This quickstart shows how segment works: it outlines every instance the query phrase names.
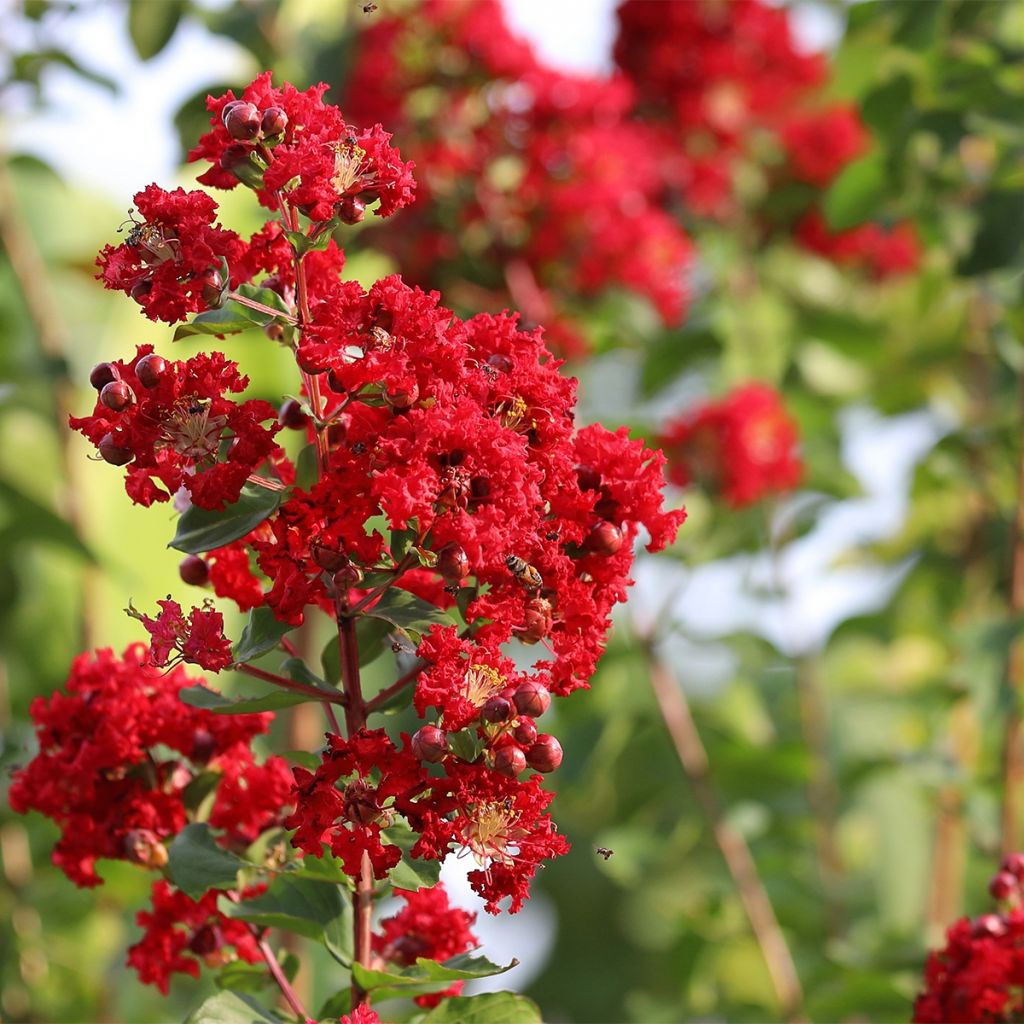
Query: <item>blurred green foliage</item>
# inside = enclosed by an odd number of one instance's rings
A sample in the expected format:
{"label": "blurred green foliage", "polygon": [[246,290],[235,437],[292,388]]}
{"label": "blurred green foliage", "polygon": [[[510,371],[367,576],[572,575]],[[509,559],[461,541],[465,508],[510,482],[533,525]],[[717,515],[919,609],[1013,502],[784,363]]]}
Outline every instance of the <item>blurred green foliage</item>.
{"label": "blurred green foliage", "polygon": [[[801,424],[809,488],[821,497],[803,508],[732,513],[699,494],[686,495],[692,513],[677,545],[645,579],[673,592],[697,567],[743,553],[781,558],[862,488],[845,462],[840,412],[861,403],[887,416],[931,409],[945,433],[917,465],[902,522],[894,535],[850,547],[844,565],[904,568],[887,606],[843,621],[822,648],[780,649],[759,633],[692,637],[678,622],[661,637],[660,654],[687,691],[729,823],[746,838],[795,958],[812,1020],[906,1020],[926,946],[957,913],[985,908],[984,885],[998,855],[1004,722],[1019,699],[1006,682],[1007,653],[1020,631],[1008,597],[1022,419],[1024,220],[1024,6],[996,1],[871,0],[851,7],[835,61],[834,92],[858,103],[876,147],[841,176],[825,200],[834,227],[882,210],[915,221],[928,249],[917,275],[874,285],[779,243],[754,250],[743,226],[700,228],[695,239],[709,284],[684,328],[668,332],[638,305],[610,295],[588,313],[600,353],[580,368],[585,415],[650,430],[693,381],[716,390],[756,377],[778,384]],[[92,259],[125,213],[29,160],[8,153],[0,300],[0,709],[5,769],[30,751],[29,702],[58,688],[82,643],[122,647],[139,634],[121,611],[129,597],[184,596],[166,515],[133,507],[108,475],[87,465],[85,445],[64,428],[63,417],[92,401],[84,384],[92,365],[165,333],[92,280]],[[557,731],[567,752],[554,814],[575,848],[545,871],[539,886],[558,914],[549,963],[528,989],[552,1021],[766,1020],[779,1015],[768,972],[708,823],[697,808],[649,684],[650,667],[630,613],[623,615],[590,694],[559,706]],[[109,864],[100,890],[79,892],[48,864],[53,828],[3,812],[0,828],[0,1011],[11,1021],[164,1020],[185,1015],[213,985],[176,981],[168,1001],[140,986],[122,964],[150,879],[126,864]],[[213,9],[132,0],[127,28],[141,58],[160,53],[185,13],[244,46],[258,62],[302,83],[342,77],[354,9],[339,3],[235,3]],[[257,397],[275,398],[285,354],[254,332],[230,340]],[[71,56],[45,48],[18,56],[10,75],[30,87],[50,61],[73,67]],[[323,998],[339,985],[323,952],[306,949],[315,996]],[[704,683],[685,658],[694,651],[726,658],[729,670]],[[224,221],[240,231],[256,228],[240,196],[225,195]],[[385,269],[366,247],[349,257],[355,275],[370,280]],[[177,127],[190,140],[204,119],[198,99],[182,108]],[[42,262],[19,275],[18,226]],[[372,686],[390,682],[387,657],[371,666]],[[45,19],[47,3],[32,3],[23,15]],[[189,338],[177,346],[188,355],[203,345]]]}

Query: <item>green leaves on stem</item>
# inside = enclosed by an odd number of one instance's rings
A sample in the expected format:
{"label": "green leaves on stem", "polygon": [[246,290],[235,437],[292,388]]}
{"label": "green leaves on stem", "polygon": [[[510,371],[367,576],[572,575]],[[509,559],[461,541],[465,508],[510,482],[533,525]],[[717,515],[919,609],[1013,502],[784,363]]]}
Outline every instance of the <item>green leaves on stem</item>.
{"label": "green leaves on stem", "polygon": [[219,511],[203,509],[193,505],[179,518],[175,535],[168,546],[188,554],[198,554],[207,552],[235,541],[246,535],[275,511],[281,503],[283,492],[265,488],[250,483],[245,485],[238,500]]}

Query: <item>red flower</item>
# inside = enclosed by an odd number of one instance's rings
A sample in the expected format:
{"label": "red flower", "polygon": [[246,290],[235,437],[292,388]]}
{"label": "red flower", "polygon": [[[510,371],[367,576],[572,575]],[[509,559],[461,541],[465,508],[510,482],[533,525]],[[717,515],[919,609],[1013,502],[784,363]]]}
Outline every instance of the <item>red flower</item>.
{"label": "red flower", "polygon": [[135,205],[143,219],[132,223],[126,241],[117,246],[105,246],[96,261],[101,270],[100,277],[107,288],[121,290],[138,301],[149,318],[173,322],[184,319],[189,313],[205,310],[210,306],[209,291],[220,292],[205,275],[211,271],[219,273],[222,256],[230,264],[242,251],[242,243],[236,234],[215,224],[217,203],[203,191],[185,192],[181,187],[169,193],[152,184],[134,196]]}
{"label": "red flower", "polygon": [[[207,601],[202,608],[194,607],[186,618],[178,602],[168,599],[156,602],[162,610],[156,619],[141,614],[130,607],[129,614],[141,621],[151,636],[151,656],[153,664],[162,667],[182,661],[193,663],[210,671],[218,672],[233,663],[230,641],[223,635],[223,616]],[[171,651],[176,653],[172,660]]]}
{"label": "red flower", "polygon": [[797,225],[796,239],[804,248],[817,253],[841,266],[863,269],[876,278],[883,279],[913,272],[920,263],[921,252],[919,239],[914,225],[906,221],[888,228],[876,223],[863,224],[843,231],[832,231],[819,210],[811,209]]}
{"label": "red flower", "polygon": [[821,188],[827,187],[846,165],[862,154],[868,145],[867,133],[855,108],[846,106],[837,106],[829,109],[792,115],[782,127],[781,136],[796,178]]}
{"label": "red flower", "polygon": [[661,439],[669,459],[669,478],[681,487],[697,480],[717,492],[730,504],[737,507],[756,502],[769,493],[789,491],[798,484],[802,474],[802,465],[797,452],[798,435],[796,425],[786,412],[777,393],[765,385],[753,384],[735,390],[720,401],[707,403],[668,424]]}
{"label": "red flower", "polygon": [[[476,947],[479,941],[470,929],[477,916],[450,905],[443,883],[439,883],[432,888],[422,888],[415,892],[397,889],[394,893],[405,901],[405,906],[396,914],[380,922],[380,934],[373,935],[373,950],[385,960],[404,967],[413,966],[420,957],[442,962]],[[422,1007],[434,1007],[444,998],[457,995],[462,991],[463,982],[457,981],[441,992],[416,997],[415,1002]]]}
{"label": "red flower", "polygon": [[[72,667],[65,692],[34,700],[30,711],[37,728],[39,753],[15,775],[10,792],[11,806],[21,814],[33,809],[55,820],[62,832],[52,859],[78,886],[100,885],[94,866],[98,858],[129,859],[155,869],[167,861],[163,843],[187,824],[182,794],[195,775],[204,770],[222,770],[229,776],[254,770],[248,747],[253,737],[268,730],[271,713],[224,717],[185,705],[177,698],[181,688],[199,683],[180,667],[164,672],[155,668],[148,648],[140,644],[129,647],[119,659],[108,649],[78,656]],[[234,802],[228,789],[221,807],[225,826],[239,833],[251,832],[281,810],[268,807],[278,789],[253,799],[248,820],[242,808],[228,812]],[[168,760],[167,749],[179,755]]]}
{"label": "red flower", "polygon": [[[96,445],[102,457],[119,465],[127,464],[126,490],[134,502],[148,507],[155,501],[168,501],[181,486],[188,491],[194,504],[213,510],[237,500],[249,476],[278,450],[274,438],[280,427],[273,407],[259,399],[236,403],[224,395],[244,391],[249,380],[238,373],[237,365],[220,353],[199,354],[183,361],[168,361],[155,384],[147,388],[135,373],[140,362],[154,350],[148,346],[139,346],[134,360],[110,364],[117,379],[129,392],[126,406],[114,410],[100,397],[91,416],[69,419],[70,425]],[[108,444],[124,454],[114,459],[107,457]],[[225,441],[231,441],[226,456],[221,457],[221,447]],[[261,424],[266,420],[275,421],[267,428]]]}
{"label": "red flower", "polygon": [[162,881],[157,881],[152,888],[152,911],[140,911],[135,920],[144,929],[142,938],[128,950],[127,964],[136,970],[142,983],[154,985],[167,996],[171,974],[182,973],[195,977],[199,976],[200,960],[211,966],[221,966],[237,958],[253,964],[261,959],[257,942],[248,925],[225,916],[217,910],[218,891],[212,890],[196,901]]}

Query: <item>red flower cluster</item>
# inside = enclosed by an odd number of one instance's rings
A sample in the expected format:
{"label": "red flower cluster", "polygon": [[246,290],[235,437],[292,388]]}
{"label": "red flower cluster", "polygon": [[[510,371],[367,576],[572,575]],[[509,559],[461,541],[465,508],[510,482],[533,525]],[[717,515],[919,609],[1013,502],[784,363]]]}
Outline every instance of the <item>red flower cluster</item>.
{"label": "red flower cluster", "polygon": [[732,391],[721,401],[707,403],[669,423],[660,438],[669,460],[669,479],[682,487],[698,481],[735,507],[754,503],[769,493],[789,491],[799,483],[803,468],[797,451],[798,429],[784,408],[778,393],[766,385],[752,384]]}
{"label": "red flower cluster", "polygon": [[198,979],[201,962],[211,967],[221,967],[237,958],[253,964],[261,959],[256,938],[248,924],[227,917],[217,910],[218,891],[209,891],[196,902],[161,879],[152,886],[152,911],[139,911],[136,921],[144,930],[142,938],[128,950],[127,963],[137,971],[141,982],[155,985],[165,996],[168,992],[171,975],[180,972]]}
{"label": "red flower cluster", "polygon": [[191,312],[197,312],[219,304],[221,290],[225,284],[219,271],[222,259],[232,262],[242,251],[243,245],[237,234],[215,225],[217,203],[203,191],[165,191],[153,184],[137,194],[133,199],[143,221],[132,220],[125,242],[117,246],[105,245],[96,261],[101,270],[100,276],[107,288],[124,291],[139,303],[147,317],[172,322],[183,319]]}
{"label": "red flower cluster", "polygon": [[[348,87],[349,103],[364,117],[382,119],[397,129],[425,173],[412,231],[408,223],[383,234],[405,274],[420,283],[446,287],[473,275],[481,286],[511,297],[530,320],[547,324],[564,348],[579,348],[582,340],[562,309],[576,294],[593,295],[616,286],[650,298],[667,324],[678,324],[686,309],[691,247],[684,231],[661,206],[659,173],[645,128],[629,121],[633,92],[624,78],[604,79],[558,72],[544,65],[509,29],[497,0],[458,4],[427,0],[415,15],[381,19],[362,34]],[[458,224],[460,245],[452,240],[451,224]],[[466,245],[475,253],[472,261],[462,258]]]}
{"label": "red flower cluster", "polygon": [[1004,858],[1000,871],[990,882],[990,892],[1001,904],[1000,912],[983,914],[973,919],[961,918],[948,929],[945,948],[930,953],[925,970],[925,988],[915,1001],[913,1020],[922,1024],[976,1024],[980,1022],[1007,1022],[1019,1020],[1024,1012],[1024,912],[1022,882],[1024,878],[1024,854],[1012,854]]}
{"label": "red flower cluster", "polygon": [[826,188],[843,168],[863,153],[867,146],[867,133],[855,108],[843,105],[829,109],[795,114],[784,123],[781,130],[782,140],[789,157],[794,177],[820,188]]}
{"label": "red flower cluster", "polygon": [[378,215],[386,218],[411,201],[415,187],[411,164],[404,163],[379,124],[365,130],[347,123],[338,108],[322,101],[328,87],[324,82],[301,93],[288,83],[279,89],[272,85],[270,71],[258,76],[237,99],[232,91],[208,99],[212,128],[189,154],[190,161],[205,160],[214,165],[197,180],[213,187],[231,189],[241,181],[256,188],[262,204],[276,211],[282,198],[318,223],[337,217],[349,221],[365,204],[379,200]]}
{"label": "red flower cluster", "polygon": [[154,665],[162,667],[182,661],[192,663],[213,672],[218,672],[232,663],[231,644],[223,635],[223,616],[212,608],[212,602],[205,602],[203,608],[193,608],[187,617],[178,603],[169,598],[157,602],[162,610],[156,619],[143,615],[129,606],[129,614],[142,622],[151,637],[150,656]]}
{"label": "red flower cluster", "polygon": [[211,819],[227,829],[227,841],[249,842],[261,830],[279,822],[290,801],[288,768],[280,758],[272,758],[262,767],[254,763],[249,745],[255,736],[266,732],[273,715],[221,716],[182,704],[177,695],[183,687],[198,683],[179,667],[163,674],[155,669],[148,648],[133,644],[119,659],[108,648],[76,658],[64,693],[34,700],[30,713],[36,722],[40,750],[30,763],[16,773],[10,792],[11,806],[21,814],[34,809],[53,819],[63,830],[52,859],[78,886],[100,885],[94,865],[98,858],[126,859],[156,869],[167,862],[164,842],[182,829],[189,819],[187,787],[200,773],[213,771],[230,783],[216,796]]}
{"label": "red flower cluster", "polygon": [[134,502],[146,506],[169,499],[183,486],[195,505],[214,510],[237,500],[247,479],[278,450],[274,437],[280,425],[263,426],[264,421],[277,419],[276,410],[266,402],[252,399],[237,404],[225,394],[243,392],[249,380],[239,374],[237,365],[218,352],[202,353],[183,361],[167,361],[153,352],[152,346],[143,345],[131,361],[100,364],[91,376],[100,393],[92,416],[70,419],[70,425],[94,443],[102,459],[116,466],[127,465],[126,490]]}
{"label": "red flower cluster", "polygon": [[[450,905],[444,885],[439,883],[432,888],[422,888],[414,892],[398,889],[395,894],[406,902],[398,914],[380,921],[380,933],[373,936],[373,950],[385,961],[403,967],[413,966],[420,957],[442,962],[476,947],[479,941],[470,929],[477,916]],[[462,993],[463,982],[457,981],[443,991],[417,997],[414,1002],[423,1007],[434,1007],[444,998]]]}
{"label": "red flower cluster", "polygon": [[839,265],[865,270],[877,279],[883,279],[911,272],[918,266],[920,259],[920,244],[915,227],[909,223],[901,223],[888,228],[876,223],[864,224],[844,231],[832,232],[819,211],[811,209],[796,227],[796,238],[801,245]]}

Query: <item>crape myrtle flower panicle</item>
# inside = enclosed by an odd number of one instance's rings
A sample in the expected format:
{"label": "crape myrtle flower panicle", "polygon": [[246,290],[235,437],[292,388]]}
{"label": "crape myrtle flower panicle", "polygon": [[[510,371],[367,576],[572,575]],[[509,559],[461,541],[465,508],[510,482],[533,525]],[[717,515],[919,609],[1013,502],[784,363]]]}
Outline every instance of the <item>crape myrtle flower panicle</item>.
{"label": "crape myrtle flower panicle", "polygon": [[[229,831],[244,838],[280,820],[290,800],[281,783],[284,762],[274,757],[262,769],[254,764],[249,748],[254,736],[267,732],[272,713],[225,717],[181,703],[179,690],[199,682],[179,667],[164,672],[154,667],[149,648],[135,643],[119,657],[107,648],[75,659],[65,691],[32,701],[31,715],[36,724],[39,751],[31,761],[15,773],[10,793],[11,806],[22,814],[34,809],[55,821],[62,831],[52,860],[79,886],[96,886],[101,881],[94,868],[97,858],[128,859],[155,869],[161,867],[167,856],[163,843],[182,829],[188,820],[182,791],[203,770],[222,772],[235,783],[249,775],[267,787],[250,790],[247,802],[227,790],[223,804],[218,796],[213,813]],[[178,755],[153,754],[157,748]]]}
{"label": "crape myrtle flower panicle", "polygon": [[[411,163],[403,162],[397,149],[390,145],[391,136],[378,124],[363,129],[347,123],[340,110],[322,99],[328,87],[324,82],[301,92],[288,83],[279,88],[273,87],[269,71],[258,76],[237,99],[231,90],[218,97],[208,97],[212,128],[189,154],[189,161],[206,160],[213,166],[197,179],[203,184],[230,190],[242,180],[233,168],[245,165],[263,176],[256,186],[261,204],[274,210],[278,205],[277,192],[315,221],[329,221],[345,199],[357,198],[368,203],[379,198],[378,215],[386,218],[411,201],[415,188]],[[253,105],[258,118],[259,129],[247,138],[231,124],[231,105]],[[279,112],[274,127],[284,123],[282,132],[267,135],[267,111]]]}
{"label": "crape myrtle flower panicle", "polygon": [[140,219],[128,221],[125,241],[116,246],[105,245],[96,261],[101,270],[99,277],[109,289],[122,290],[138,302],[148,318],[173,323],[219,303],[210,301],[211,290],[216,293],[228,282],[219,281],[222,258],[230,264],[244,249],[238,235],[215,224],[217,203],[203,191],[164,190],[153,184],[133,197]]}
{"label": "crape myrtle flower panicle", "polygon": [[[475,914],[451,906],[443,882],[431,888],[421,888],[416,891],[395,890],[395,895],[404,900],[404,906],[395,914],[379,922],[380,932],[373,935],[373,950],[385,961],[406,967],[415,965],[417,958],[422,957],[442,962],[476,947],[480,942],[470,929],[476,918]],[[443,991],[416,997],[415,1002],[422,1007],[436,1006],[443,998],[460,994],[464,983],[457,981]]]}
{"label": "crape myrtle flower panicle", "polygon": [[820,209],[810,209],[796,225],[795,239],[802,247],[827,259],[839,266],[865,271],[871,277],[880,280],[898,277],[915,271],[920,264],[921,245],[916,228],[909,222],[900,222],[889,227],[873,222],[838,231],[830,229]]}
{"label": "crape myrtle flower panicle", "polygon": [[[159,375],[147,376],[139,367],[153,352],[152,346],[140,345],[134,359],[109,363],[114,379],[102,388],[91,416],[69,418],[70,426],[96,445],[101,458],[116,465],[126,465],[126,490],[132,501],[145,506],[169,500],[181,486],[187,490],[194,505],[215,510],[237,500],[248,477],[278,451],[275,436],[280,427],[275,409],[267,402],[251,399],[239,403],[226,396],[244,391],[249,380],[238,372],[238,365],[219,352],[201,353],[181,361],[163,361]],[[111,403],[111,391],[117,400]]]}
{"label": "crape myrtle flower panicle", "polygon": [[200,972],[200,962],[212,967],[219,967],[236,959],[255,964],[262,959],[256,939],[247,923],[224,916],[217,908],[218,891],[212,889],[196,901],[162,880],[154,883],[151,897],[152,909],[138,912],[136,922],[143,930],[142,938],[129,949],[127,962],[137,973],[142,983],[155,985],[164,995],[168,994],[172,974],[182,973],[198,979]]}
{"label": "crape myrtle flower panicle", "polygon": [[208,600],[201,608],[194,608],[186,617],[179,603],[168,598],[157,602],[161,610],[155,619],[140,613],[130,606],[128,612],[131,617],[139,619],[150,634],[150,655],[155,666],[162,667],[181,661],[192,663],[213,672],[218,672],[232,664],[231,643],[223,634],[223,617]]}
{"label": "crape myrtle flower panicle", "polygon": [[977,1022],[1008,1022],[1018,1020],[1024,1012],[1024,908],[1022,904],[1022,881],[1024,877],[1024,854],[1012,853],[1003,858],[1000,871],[990,880],[989,891],[998,904],[996,911],[958,920],[947,929],[945,945],[929,954],[924,971],[924,987],[914,1003],[913,1021],[923,1024],[973,1024]]}
{"label": "crape myrtle flower panicle", "polygon": [[667,424],[660,439],[668,458],[670,480],[681,486],[699,482],[721,496],[730,506],[739,507],[753,503],[772,493],[783,493],[797,487],[802,475],[802,464],[798,450],[798,427],[782,405],[781,396],[773,389],[763,384],[751,384],[734,390],[720,400],[705,403]]}

